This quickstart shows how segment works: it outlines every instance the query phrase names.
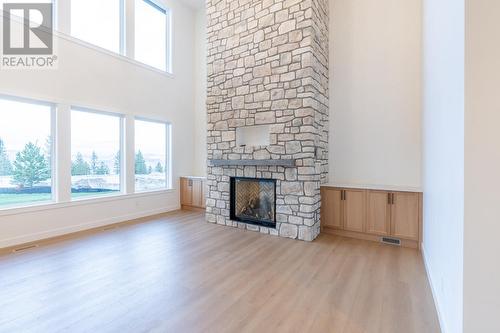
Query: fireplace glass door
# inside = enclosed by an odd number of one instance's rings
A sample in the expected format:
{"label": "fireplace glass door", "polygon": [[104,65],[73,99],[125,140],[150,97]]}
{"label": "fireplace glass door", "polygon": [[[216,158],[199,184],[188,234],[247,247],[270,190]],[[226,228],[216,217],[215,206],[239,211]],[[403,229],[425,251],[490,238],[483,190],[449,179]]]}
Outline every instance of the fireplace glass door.
{"label": "fireplace glass door", "polygon": [[275,227],[276,191],[276,181],[272,179],[235,178],[231,178],[231,204],[230,209],[231,219],[237,221],[269,227]]}

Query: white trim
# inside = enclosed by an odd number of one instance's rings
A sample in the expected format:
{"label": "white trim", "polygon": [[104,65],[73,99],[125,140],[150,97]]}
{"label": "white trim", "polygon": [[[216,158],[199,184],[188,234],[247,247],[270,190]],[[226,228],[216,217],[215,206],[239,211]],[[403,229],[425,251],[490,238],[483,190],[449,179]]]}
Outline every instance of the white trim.
{"label": "white trim", "polygon": [[122,113],[113,112],[99,109],[91,108],[84,107],[76,105],[70,105],[71,111],[87,113],[112,117],[120,118],[124,118],[125,115]]}
{"label": "white trim", "polygon": [[20,207],[4,208],[0,209],[0,217],[7,216],[51,210],[68,208],[70,207],[101,204],[107,202],[119,201],[151,196],[162,195],[176,192],[176,189],[172,188],[173,189],[164,189],[146,192],[140,192],[132,194],[119,194],[100,197],[95,197],[67,202],[56,203],[52,202],[48,202]]}
{"label": "white trim", "polygon": [[0,249],[22,244],[33,242],[77,232],[106,226],[112,224],[124,222],[136,219],[178,210],[181,207],[175,206],[170,206],[162,208],[156,209],[130,214],[128,214],[116,217],[104,219],[78,225],[61,228],[30,234],[8,239],[0,240]]}
{"label": "white trim", "polygon": [[425,269],[427,277],[431,290],[432,295],[433,297],[434,303],[438,317],[439,322],[441,330],[442,333],[446,333],[449,332],[445,323],[444,318],[442,314],[441,308],[438,297],[436,292],[435,285],[431,277],[432,276],[430,266],[427,260],[426,252],[425,248],[424,243],[421,243],[421,251]]}
{"label": "white trim", "polygon": [[58,169],[57,168],[57,162],[56,158],[58,155],[55,148],[55,143],[57,139],[57,128],[56,119],[57,105],[51,103],[51,111],[50,120],[51,124],[50,145],[50,160],[51,182],[51,202],[57,202],[57,193],[59,188],[59,184],[57,180]]}
{"label": "white trim", "polygon": [[[82,108],[88,110],[106,110],[101,113],[120,114],[125,116],[129,115],[135,118],[137,114],[132,110],[119,110],[113,107],[97,105],[80,102],[71,101],[64,99],[55,98],[51,96],[40,94],[30,94],[20,93],[16,91],[0,90],[0,97],[3,98],[23,102],[51,105],[49,104],[60,105],[68,105],[77,108]],[[171,124],[171,122],[165,118],[162,118],[157,115],[153,115],[149,116],[145,116],[143,119],[147,121],[153,121]]]}

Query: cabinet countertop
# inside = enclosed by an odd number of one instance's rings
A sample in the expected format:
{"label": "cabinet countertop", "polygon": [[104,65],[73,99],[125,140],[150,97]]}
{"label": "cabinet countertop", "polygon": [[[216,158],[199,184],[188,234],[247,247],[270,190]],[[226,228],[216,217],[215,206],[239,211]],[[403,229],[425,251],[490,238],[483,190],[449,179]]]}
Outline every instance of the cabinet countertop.
{"label": "cabinet countertop", "polygon": [[417,187],[405,186],[383,185],[379,185],[357,184],[351,184],[331,183],[321,184],[321,187],[344,188],[351,189],[378,190],[383,191],[408,192],[415,192],[419,193],[423,192],[421,188]]}

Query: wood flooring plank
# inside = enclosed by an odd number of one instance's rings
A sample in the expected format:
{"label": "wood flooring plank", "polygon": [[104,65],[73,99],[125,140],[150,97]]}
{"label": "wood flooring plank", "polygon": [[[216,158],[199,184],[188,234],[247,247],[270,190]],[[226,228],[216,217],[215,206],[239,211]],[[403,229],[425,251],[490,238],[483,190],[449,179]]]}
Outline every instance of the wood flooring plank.
{"label": "wood flooring plank", "polygon": [[177,211],[106,230],[60,240],[23,252],[0,256],[0,332],[111,332],[324,332],[345,333],[440,332],[431,294],[420,254],[415,250],[398,248],[371,242],[325,235],[310,243],[280,238],[244,230],[205,223],[203,214],[190,211]]}

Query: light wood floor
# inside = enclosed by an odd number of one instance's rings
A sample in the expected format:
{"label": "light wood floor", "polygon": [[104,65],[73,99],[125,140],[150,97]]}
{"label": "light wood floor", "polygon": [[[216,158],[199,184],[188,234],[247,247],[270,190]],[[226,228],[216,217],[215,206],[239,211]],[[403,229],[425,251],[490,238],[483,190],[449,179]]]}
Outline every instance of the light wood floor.
{"label": "light wood floor", "polygon": [[277,332],[419,332],[427,333],[440,332],[421,257],[417,251],[362,241],[323,235],[312,243],[291,240],[204,223],[202,214],[182,211],[156,217],[147,223],[136,224],[52,244],[20,253],[0,256],[0,332]]}

